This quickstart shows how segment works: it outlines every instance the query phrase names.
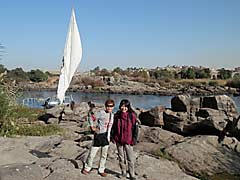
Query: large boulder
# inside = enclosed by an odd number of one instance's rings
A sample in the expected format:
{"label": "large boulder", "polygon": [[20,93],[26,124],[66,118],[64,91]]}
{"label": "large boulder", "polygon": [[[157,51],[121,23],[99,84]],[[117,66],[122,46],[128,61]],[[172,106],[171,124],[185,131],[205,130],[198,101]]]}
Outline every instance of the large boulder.
{"label": "large boulder", "polygon": [[192,126],[193,123],[195,123],[195,119],[191,118],[189,113],[185,112],[175,112],[169,109],[167,109],[164,113],[163,111],[164,129],[180,134],[189,134],[189,129],[188,127]]}
{"label": "large boulder", "polygon": [[189,175],[185,174],[183,170],[179,168],[178,164],[176,162],[170,161],[166,159],[162,158],[156,158],[149,156],[143,155],[139,155],[141,156],[138,156],[136,164],[136,172],[140,178],[136,178],[143,180],[143,179],[154,180],[196,180],[198,179]]}
{"label": "large boulder", "polygon": [[142,125],[141,125],[139,129],[140,129],[139,133],[138,142],[135,147],[136,150],[143,152],[147,152],[153,154],[160,151],[160,149],[163,149],[172,145],[179,142],[184,139],[184,137],[180,135],[170,132],[158,127],[150,127]]}
{"label": "large boulder", "polygon": [[174,112],[170,110],[166,110],[163,114],[164,120],[164,128],[172,132],[185,135],[199,135],[203,134],[214,135],[219,135],[220,132],[224,130],[224,129],[228,123],[228,122],[232,120],[232,118],[227,117],[227,115],[222,111],[217,110],[208,108],[203,108],[201,109],[195,113],[179,112]]}
{"label": "large boulder", "polygon": [[197,111],[201,108],[200,104],[201,100],[201,98],[197,97],[199,98],[192,98],[190,102],[190,113],[193,113]]}
{"label": "large boulder", "polygon": [[139,114],[139,118],[141,122],[141,124],[149,126],[160,126],[160,127],[164,125],[163,118],[163,113],[165,110],[165,106],[157,106],[153,108],[148,111],[142,112]]}
{"label": "large boulder", "polygon": [[231,136],[236,137],[240,142],[240,115],[237,117],[233,117],[233,121],[232,122],[228,122],[228,123],[224,130],[225,134],[228,132]]}
{"label": "large boulder", "polygon": [[158,144],[161,142],[166,147],[176,143],[182,140],[183,138],[183,136],[170,132],[158,127],[150,127],[142,125],[141,125],[139,129],[140,129],[139,134],[138,141],[141,142],[149,142]]}
{"label": "large boulder", "polygon": [[[212,127],[218,130],[222,131],[226,125],[229,120],[230,120],[223,111],[216,110],[214,109],[206,108],[202,108],[197,112],[195,113],[196,117],[202,117],[198,119],[204,120],[203,121],[203,124],[202,121],[199,121],[199,124],[201,124],[207,127]],[[201,119],[202,118],[204,119]]]}
{"label": "large boulder", "polygon": [[73,110],[73,114],[77,115],[81,115],[80,114],[88,112],[89,108],[89,106],[87,102],[82,102],[79,104],[75,104]]}
{"label": "large boulder", "polygon": [[163,112],[164,128],[168,130],[179,134],[188,135],[195,135],[202,134],[217,135],[224,134],[220,131],[228,132],[232,129],[235,128],[234,133],[230,133],[235,137],[239,138],[238,137],[236,132],[238,132],[237,127],[229,128],[230,124],[232,124],[233,119],[237,117],[237,113],[236,106],[232,99],[228,96],[224,95],[220,95],[216,96],[195,98],[191,99],[189,95],[179,95],[172,98],[172,106],[171,110],[168,109]]}
{"label": "large boulder", "polygon": [[51,108],[46,110],[46,115],[47,113],[50,117],[51,114],[51,117],[59,118],[60,117],[62,112],[63,112],[64,108],[64,106],[60,105],[56,106],[55,106]]}
{"label": "large boulder", "polygon": [[218,96],[214,96],[204,97],[202,98],[201,107],[202,108],[209,108],[218,110],[225,111],[228,113],[235,114],[237,113],[237,108],[235,102],[234,103],[233,99],[226,95],[216,95]]}
{"label": "large boulder", "polygon": [[239,157],[240,149],[240,142],[234,138],[226,137],[222,143],[218,143],[218,136],[195,136],[197,137],[188,138],[184,141],[174,145],[164,150],[167,152],[180,163],[183,168],[190,172],[201,174],[206,174],[211,175],[221,173],[235,174],[239,174],[240,170],[240,155]]}
{"label": "large boulder", "polygon": [[172,111],[179,112],[190,112],[190,105],[191,97],[188,95],[176,95],[178,96],[174,96],[171,100],[171,107]]}

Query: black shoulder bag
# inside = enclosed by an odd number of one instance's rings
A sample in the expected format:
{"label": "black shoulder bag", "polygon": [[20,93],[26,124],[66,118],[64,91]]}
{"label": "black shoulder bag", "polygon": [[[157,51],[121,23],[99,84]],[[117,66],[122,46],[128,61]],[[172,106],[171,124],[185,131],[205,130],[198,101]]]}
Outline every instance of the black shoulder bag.
{"label": "black shoulder bag", "polygon": [[133,119],[132,112],[129,113],[129,114],[132,124],[132,134],[134,145],[137,143],[139,131],[139,127],[136,119],[136,123],[134,125],[133,123]]}
{"label": "black shoulder bag", "polygon": [[[110,144],[109,143],[107,136],[108,134],[108,132],[103,132],[105,133],[95,133],[94,136],[93,146],[96,147],[102,147]],[[109,121],[110,123],[111,117],[111,112],[110,115]],[[109,126],[109,122],[108,125]]]}

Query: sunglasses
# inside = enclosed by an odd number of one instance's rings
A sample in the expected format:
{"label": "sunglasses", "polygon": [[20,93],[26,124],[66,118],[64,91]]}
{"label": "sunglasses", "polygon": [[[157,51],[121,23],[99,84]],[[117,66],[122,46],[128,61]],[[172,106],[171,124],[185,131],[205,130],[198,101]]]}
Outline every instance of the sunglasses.
{"label": "sunglasses", "polygon": [[110,104],[108,105],[105,106],[107,107],[114,107],[114,105]]}

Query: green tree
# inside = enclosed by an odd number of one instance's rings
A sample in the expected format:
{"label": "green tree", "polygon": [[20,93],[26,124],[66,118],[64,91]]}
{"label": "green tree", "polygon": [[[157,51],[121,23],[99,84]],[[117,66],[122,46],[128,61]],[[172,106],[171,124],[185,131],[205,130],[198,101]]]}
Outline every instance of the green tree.
{"label": "green tree", "polygon": [[152,71],[150,73],[150,77],[152,77],[156,79],[163,79],[168,78],[173,79],[174,77],[174,73],[171,72],[171,71],[164,69],[160,69],[162,70],[158,70]]}
{"label": "green tree", "polygon": [[55,75],[53,74],[48,71],[46,71],[45,74],[49,77],[51,77]]}
{"label": "green tree", "polygon": [[210,69],[208,68],[204,68],[206,69],[200,69],[196,70],[195,74],[196,72],[196,78],[199,79],[206,78],[210,78],[211,77],[210,73]]}
{"label": "green tree", "polygon": [[7,74],[7,78],[11,80],[16,80],[18,82],[24,81],[28,81],[29,79],[28,74],[21,68],[15,68],[17,69],[10,70]]}
{"label": "green tree", "polygon": [[38,70],[32,70],[29,72],[28,73],[29,79],[34,82],[39,82],[46,81],[48,79],[48,75],[41,71],[42,70],[36,69]]}
{"label": "green tree", "polygon": [[240,88],[240,73],[236,73],[233,78],[232,80],[228,81],[226,85],[230,87],[239,88]]}
{"label": "green tree", "polygon": [[112,71],[118,73],[119,74],[123,74],[123,70],[119,67],[117,67]]}
{"label": "green tree", "polygon": [[99,66],[96,67],[92,70],[90,71],[96,74],[99,73],[100,69],[101,70]]}
{"label": "green tree", "polygon": [[240,73],[236,73],[233,77],[233,80],[240,80]]}
{"label": "green tree", "polygon": [[226,70],[223,68],[219,70],[219,75],[217,76],[221,79],[227,79],[231,78],[232,74],[233,73],[229,70]]}
{"label": "green tree", "polygon": [[98,75],[103,76],[111,76],[111,74],[108,70],[104,68],[104,69],[101,70],[98,74]]}
{"label": "green tree", "polygon": [[5,65],[0,64],[0,73],[4,73],[7,69],[3,66]]}
{"label": "green tree", "polygon": [[192,68],[188,68],[186,73],[187,77],[187,79],[195,79],[196,75],[194,69]]}
{"label": "green tree", "polygon": [[189,67],[188,69],[183,69],[181,72],[181,78],[186,79],[195,79],[196,75],[195,70],[194,69]]}

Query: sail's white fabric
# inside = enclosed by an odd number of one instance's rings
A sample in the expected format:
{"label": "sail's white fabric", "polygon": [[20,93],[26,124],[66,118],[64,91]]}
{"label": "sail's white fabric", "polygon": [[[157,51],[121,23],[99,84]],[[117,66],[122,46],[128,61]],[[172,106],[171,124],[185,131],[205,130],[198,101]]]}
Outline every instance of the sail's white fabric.
{"label": "sail's white fabric", "polygon": [[59,81],[58,85],[57,96],[58,97],[62,105],[64,99],[65,93],[67,90],[71,82],[73,76],[81,60],[82,56],[82,49],[80,36],[78,28],[76,21],[74,9],[72,9],[72,13],[71,17],[65,46],[63,60],[63,64],[61,69]]}

